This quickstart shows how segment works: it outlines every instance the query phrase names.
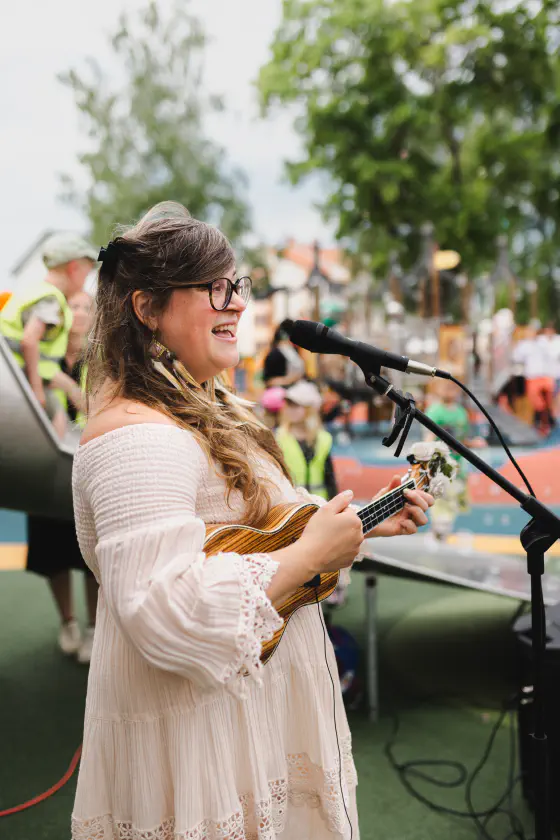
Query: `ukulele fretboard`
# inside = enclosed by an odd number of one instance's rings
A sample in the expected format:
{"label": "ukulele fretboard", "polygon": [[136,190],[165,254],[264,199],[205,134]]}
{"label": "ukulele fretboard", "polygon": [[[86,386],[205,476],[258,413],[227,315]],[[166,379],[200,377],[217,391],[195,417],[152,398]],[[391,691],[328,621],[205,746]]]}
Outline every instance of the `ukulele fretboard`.
{"label": "ukulele fretboard", "polygon": [[415,480],[411,477],[398,487],[367,505],[358,511],[358,515],[362,522],[364,533],[366,533],[379,524],[392,516],[404,507],[406,501],[404,495],[404,491],[408,489],[413,490],[416,486]]}

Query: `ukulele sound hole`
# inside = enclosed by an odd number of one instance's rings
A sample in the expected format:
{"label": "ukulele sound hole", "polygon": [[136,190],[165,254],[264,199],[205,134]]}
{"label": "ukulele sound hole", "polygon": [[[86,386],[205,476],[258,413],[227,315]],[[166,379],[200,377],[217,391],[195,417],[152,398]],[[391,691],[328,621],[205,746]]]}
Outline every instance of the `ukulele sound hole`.
{"label": "ukulele sound hole", "polygon": [[321,582],[321,578],[320,574],[318,574],[304,584],[304,587],[309,588],[314,588],[319,587]]}

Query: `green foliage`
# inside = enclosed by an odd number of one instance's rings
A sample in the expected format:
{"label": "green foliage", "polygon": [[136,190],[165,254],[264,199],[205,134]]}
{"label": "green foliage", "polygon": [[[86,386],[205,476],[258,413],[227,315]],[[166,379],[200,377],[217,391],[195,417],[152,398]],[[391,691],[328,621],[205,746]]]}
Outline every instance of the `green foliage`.
{"label": "green foliage", "polygon": [[526,277],[537,276],[550,285],[550,268],[558,263],[560,244],[557,222],[560,187],[560,63],[558,57],[560,11],[557,2],[538,0],[532,3],[469,0],[284,0],[282,21],[274,37],[270,62],[261,69],[258,84],[264,113],[277,106],[294,106],[300,111],[295,124],[305,144],[303,159],[286,163],[294,183],[317,169],[330,175],[331,189],[322,206],[326,217],[338,222],[338,234],[354,251],[370,254],[373,269],[385,270],[389,253],[397,250],[405,267],[418,256],[420,225],[432,220],[439,246],[459,251],[468,274],[490,269],[495,258],[495,236],[506,231],[519,247],[514,269]]}
{"label": "green foliage", "polygon": [[102,243],[110,236],[115,224],[133,222],[156,202],[172,199],[183,203],[195,217],[216,223],[234,240],[248,228],[248,212],[243,197],[245,182],[241,172],[225,170],[223,150],[205,136],[202,124],[205,113],[222,109],[222,102],[215,97],[205,97],[202,92],[202,60],[205,38],[198,21],[187,12],[185,3],[177,2],[168,16],[153,1],[130,17],[123,14],[110,41],[115,60],[110,68],[102,67],[91,57],[84,72],[72,68],[59,79],[72,90],[76,104],[83,117],[90,147],[78,157],[87,178],[85,191],[67,175],[62,176],[65,198],[80,207],[90,220],[92,238]]}

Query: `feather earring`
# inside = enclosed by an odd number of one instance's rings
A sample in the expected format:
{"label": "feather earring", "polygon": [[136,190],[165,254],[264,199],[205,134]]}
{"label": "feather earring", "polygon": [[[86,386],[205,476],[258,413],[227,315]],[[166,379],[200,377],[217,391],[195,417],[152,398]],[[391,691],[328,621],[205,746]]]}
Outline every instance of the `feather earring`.
{"label": "feather earring", "polygon": [[162,362],[157,360],[153,360],[152,364],[155,370],[156,370],[162,375],[178,390],[182,393],[184,393],[184,389],[182,388],[181,384],[166,367]]}
{"label": "feather earring", "polygon": [[175,357],[174,357],[172,362],[172,366],[176,373],[179,377],[185,384],[185,385],[189,385],[196,389],[201,389],[200,385],[192,376],[185,366]]}
{"label": "feather earring", "polygon": [[152,360],[153,367],[162,375],[178,390],[182,392],[184,391],[181,381],[175,377],[168,366],[174,367],[175,357],[171,351],[157,339],[154,331],[148,350],[148,352]]}
{"label": "feather earring", "polygon": [[162,375],[178,390],[185,396],[188,390],[190,395],[207,406],[201,392],[206,392],[211,402],[215,403],[215,394],[214,381],[211,380],[209,386],[205,389],[197,382],[187,369],[168,348],[157,339],[154,332],[149,348],[153,367]]}
{"label": "feather earring", "polygon": [[148,348],[148,352],[151,358],[158,361],[164,359],[169,362],[172,362],[175,357],[171,351],[156,338],[155,332],[153,332],[150,344]]}

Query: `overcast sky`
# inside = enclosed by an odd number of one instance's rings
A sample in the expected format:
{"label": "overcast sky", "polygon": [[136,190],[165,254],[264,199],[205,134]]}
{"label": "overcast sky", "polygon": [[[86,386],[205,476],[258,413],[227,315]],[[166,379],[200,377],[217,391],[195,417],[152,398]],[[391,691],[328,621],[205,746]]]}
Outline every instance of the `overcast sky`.
{"label": "overcast sky", "polygon": [[[58,172],[75,170],[77,153],[85,146],[71,92],[56,80],[57,73],[83,64],[86,55],[107,55],[107,33],[113,31],[120,11],[138,6],[140,1],[122,0],[49,0],[43,4],[33,0],[0,1],[2,24],[0,31],[0,226],[0,282],[31,243],[47,228],[82,230],[85,222],[75,210],[59,202]],[[229,153],[230,160],[243,168],[250,179],[249,196],[256,234],[273,245],[291,235],[303,241],[319,236],[325,245],[332,241],[332,234],[322,223],[313,205],[321,191],[317,182],[294,190],[283,178],[282,159],[297,154],[298,142],[288,115],[278,115],[265,121],[259,120],[252,83],[268,55],[268,46],[280,18],[281,0],[192,0],[191,8],[200,18],[210,39],[206,55],[208,89],[224,95],[228,113],[210,128]],[[172,0],[159,0],[163,8]]]}

